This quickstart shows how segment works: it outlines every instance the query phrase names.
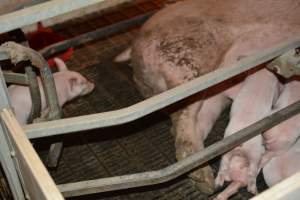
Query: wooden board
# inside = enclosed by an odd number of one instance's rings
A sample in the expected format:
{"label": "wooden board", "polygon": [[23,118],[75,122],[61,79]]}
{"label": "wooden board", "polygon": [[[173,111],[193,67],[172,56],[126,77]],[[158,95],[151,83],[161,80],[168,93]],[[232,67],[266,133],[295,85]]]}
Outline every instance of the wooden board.
{"label": "wooden board", "polygon": [[3,109],[1,116],[5,124],[9,131],[10,138],[15,150],[15,155],[18,161],[22,176],[24,180],[25,186],[31,198],[35,200],[60,200],[64,199],[62,195],[59,191],[39,157],[29,141],[26,136],[24,131],[19,124],[10,109]]}

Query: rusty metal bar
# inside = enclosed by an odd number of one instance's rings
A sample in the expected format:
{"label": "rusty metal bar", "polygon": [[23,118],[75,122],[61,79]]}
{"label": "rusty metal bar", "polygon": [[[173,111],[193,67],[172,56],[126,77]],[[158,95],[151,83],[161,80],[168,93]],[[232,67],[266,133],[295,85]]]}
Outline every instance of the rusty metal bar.
{"label": "rusty metal bar", "polygon": [[28,25],[50,18],[56,16],[76,10],[98,3],[105,3],[104,8],[110,7],[122,3],[132,1],[130,0],[53,0],[26,8],[13,12],[6,14],[0,16],[0,33],[3,33],[9,31]]}
{"label": "rusty metal bar", "polygon": [[183,174],[220,155],[230,150],[244,142],[269,129],[283,121],[299,113],[300,113],[300,101],[295,103],[253,124],[218,142],[210,146],[199,152],[165,168],[160,170],[128,175],[85,181],[58,185],[58,187],[65,197],[68,197],[94,193],[112,191],[131,188],[157,184],[169,181]]}
{"label": "rusty metal bar", "polygon": [[233,66],[221,68],[217,70],[202,76],[185,84],[179,86],[134,105],[119,110],[95,114],[77,117],[67,118],[65,119],[39,123],[23,126],[27,134],[28,138],[37,138],[74,132],[122,124],[132,121],[165,107],[175,102],[183,99],[198,92],[232,77],[239,74],[282,54],[289,50],[300,46],[300,38],[296,38],[285,43],[279,45],[273,48],[262,51],[255,55],[243,59]]}

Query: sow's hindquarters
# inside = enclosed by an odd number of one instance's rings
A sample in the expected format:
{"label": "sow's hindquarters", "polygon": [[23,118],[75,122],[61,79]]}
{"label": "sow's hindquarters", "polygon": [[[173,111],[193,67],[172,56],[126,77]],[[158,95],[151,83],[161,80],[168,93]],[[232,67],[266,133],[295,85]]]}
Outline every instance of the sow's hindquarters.
{"label": "sow's hindquarters", "polygon": [[[235,0],[222,1],[190,0],[171,5],[160,11],[144,24],[137,39],[126,53],[131,60],[134,71],[134,79],[140,92],[147,98],[189,81],[195,78],[219,68],[232,65],[243,58],[274,46],[291,38],[296,37],[300,29],[300,12],[298,12],[300,5],[294,0],[279,1],[269,0],[262,1],[256,0],[246,0],[242,2]],[[219,115],[222,111],[235,96],[236,91],[235,83],[229,82],[229,84],[222,84],[200,93],[185,106],[171,114],[173,125],[172,129],[176,137],[176,157],[180,160],[204,148],[203,143]],[[203,166],[189,174],[202,192],[210,193],[214,192],[214,177],[210,166]]]}

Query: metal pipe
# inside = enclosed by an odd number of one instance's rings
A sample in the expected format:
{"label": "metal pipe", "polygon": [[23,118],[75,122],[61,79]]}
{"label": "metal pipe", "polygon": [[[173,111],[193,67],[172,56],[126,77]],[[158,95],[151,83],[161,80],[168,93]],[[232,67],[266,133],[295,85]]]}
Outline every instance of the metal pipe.
{"label": "metal pipe", "polygon": [[[12,42],[6,42],[0,46],[0,53],[7,54],[13,63],[17,63],[24,60],[28,60],[31,61],[32,65],[38,68],[40,72],[41,76],[41,81],[47,105],[50,110],[45,120],[51,120],[60,119],[62,115],[61,107],[59,106],[57,94],[54,79],[51,71],[46,60],[42,56],[42,55],[32,49],[23,46]],[[32,106],[30,116],[28,120],[29,122],[32,121],[36,114],[40,115],[41,107],[41,98],[39,86],[37,81],[36,76],[33,71],[26,67],[26,73],[28,77],[28,81],[30,84],[30,92],[32,100],[34,106]],[[63,143],[55,143],[51,145],[50,151],[48,157],[48,165],[51,167],[56,167],[61,152],[63,147]]]}
{"label": "metal pipe", "polygon": [[28,81],[27,75],[18,73],[11,72],[7,72],[3,71],[3,75],[5,79],[6,82],[9,83],[19,84],[23,85],[27,85],[29,84]]}
{"label": "metal pipe", "polygon": [[[25,200],[24,192],[22,188],[22,182],[17,171],[17,166],[15,165],[15,161],[12,153],[13,149],[12,144],[11,144],[9,139],[7,130],[6,130],[2,120],[0,120],[0,155],[1,167],[2,165],[4,171],[7,176],[8,183],[12,193],[15,199]],[[0,70],[0,108],[1,110],[5,108],[11,108],[11,104],[8,98],[8,93],[5,81],[2,72],[2,70]],[[0,53],[0,57],[6,53],[1,54],[1,51]]]}
{"label": "metal pipe", "polygon": [[225,67],[204,75],[196,79],[160,94],[131,106],[119,110],[95,114],[77,117],[67,118],[60,120],[56,120],[47,122],[43,122],[30,125],[25,125],[24,128],[27,134],[28,138],[36,138],[62,134],[110,126],[122,124],[129,122],[142,117],[148,114],[158,110],[207,88],[248,70],[273,58],[278,56],[291,49],[300,46],[300,38],[296,38],[270,49],[264,50],[253,56],[242,59],[236,64],[229,67]]}
{"label": "metal pipe", "polygon": [[15,64],[19,62],[24,60],[28,60],[31,61],[32,65],[38,68],[40,72],[41,76],[42,84],[44,91],[47,104],[49,106],[50,110],[48,117],[48,120],[57,119],[59,119],[61,115],[61,109],[59,105],[54,81],[51,70],[48,66],[47,61],[37,52],[32,49],[13,42],[5,42],[7,43],[3,43],[0,47],[0,55],[4,54],[8,55],[11,62]]}
{"label": "metal pipe", "polygon": [[140,24],[146,21],[154,12],[153,11],[142,15],[126,20],[101,28],[95,30],[87,33],[82,34],[78,36],[56,43],[45,48],[39,51],[43,56],[43,57],[48,58],[52,55],[65,50],[71,47],[75,47],[90,41],[102,38],[114,33],[116,33],[132,26]]}
{"label": "metal pipe", "polygon": [[81,195],[125,189],[136,187],[158,184],[161,183],[166,182],[192,170],[204,163],[230,150],[244,142],[269,129],[283,121],[299,113],[300,113],[300,101],[295,103],[253,124],[218,142],[217,142],[203,150],[173,164],[163,169],[154,171],[121,176],[98,179],[58,185],[58,187],[65,197],[69,197]]}
{"label": "metal pipe", "polygon": [[47,19],[53,17],[66,13],[82,8],[98,3],[102,3],[104,4],[103,8],[111,7],[121,3],[129,2],[130,0],[85,0],[53,0],[26,8],[13,12],[6,14],[0,16],[0,33],[6,32],[28,25]]}
{"label": "metal pipe", "polygon": [[26,66],[25,68],[25,72],[28,78],[28,85],[32,102],[31,112],[27,121],[27,123],[32,123],[34,119],[40,116],[41,110],[41,95],[37,77],[36,73],[33,70],[31,66]]}

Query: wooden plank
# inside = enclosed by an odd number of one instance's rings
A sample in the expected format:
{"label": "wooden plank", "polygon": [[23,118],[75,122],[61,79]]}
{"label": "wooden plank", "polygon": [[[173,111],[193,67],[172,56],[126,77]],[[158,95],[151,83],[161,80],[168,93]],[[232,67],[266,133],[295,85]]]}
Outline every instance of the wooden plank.
{"label": "wooden plank", "polygon": [[18,161],[19,166],[24,180],[25,186],[31,198],[31,199],[46,200],[62,200],[64,199],[62,195],[59,191],[39,157],[29,141],[26,136],[24,131],[19,124],[10,109],[5,108],[1,113],[1,116],[5,124],[9,131],[10,138],[15,150],[15,155]]}
{"label": "wooden plank", "polygon": [[11,13],[5,14],[0,16],[0,34],[18,28],[24,27],[23,26],[32,24],[46,19],[66,13],[98,3],[103,3],[106,7],[110,7],[120,3],[128,2],[131,0],[53,0],[26,8]]}
{"label": "wooden plank", "polygon": [[293,200],[300,199],[300,172],[298,172],[298,173],[290,177],[275,185],[269,189],[251,199],[252,200],[266,200],[270,199],[275,200]]}

